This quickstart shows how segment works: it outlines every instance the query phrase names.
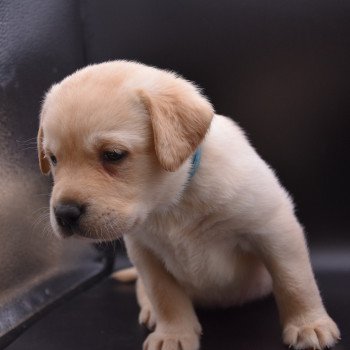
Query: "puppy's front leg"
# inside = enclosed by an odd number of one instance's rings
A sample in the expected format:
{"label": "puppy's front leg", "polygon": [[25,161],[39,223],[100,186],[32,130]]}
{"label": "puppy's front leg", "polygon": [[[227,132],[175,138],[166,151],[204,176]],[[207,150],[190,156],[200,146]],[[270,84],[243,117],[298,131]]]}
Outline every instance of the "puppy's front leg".
{"label": "puppy's front leg", "polygon": [[253,235],[254,246],[260,254],[272,276],[274,293],[278,306],[282,323],[284,328],[283,339],[286,344],[298,349],[320,349],[333,346],[339,338],[340,334],[336,324],[328,315],[324,307],[313,275],[303,231],[293,214],[284,214],[276,220],[267,224],[263,229]]}
{"label": "puppy's front leg", "polygon": [[130,239],[125,240],[129,256],[135,265],[142,280],[146,294],[155,313],[156,325],[155,331],[148,336],[144,343],[144,350],[160,350],[164,349],[171,350],[197,350],[199,347],[199,341],[201,328],[193,308],[192,302],[174,278],[166,271],[164,267],[151,252]]}

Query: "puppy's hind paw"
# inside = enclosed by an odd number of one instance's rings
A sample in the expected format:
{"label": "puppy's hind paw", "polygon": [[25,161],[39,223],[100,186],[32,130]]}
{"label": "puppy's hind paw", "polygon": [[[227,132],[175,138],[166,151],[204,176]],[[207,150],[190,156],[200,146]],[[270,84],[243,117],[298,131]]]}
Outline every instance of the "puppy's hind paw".
{"label": "puppy's hind paw", "polygon": [[146,326],[149,330],[153,330],[155,327],[156,323],[155,314],[151,306],[149,305],[143,305],[141,309],[139,315],[139,323],[142,325]]}
{"label": "puppy's hind paw", "polygon": [[[340,339],[340,333],[338,327],[330,317],[327,315],[312,322],[293,322],[286,325],[283,332],[283,337],[284,343],[297,350],[306,349],[316,349],[320,350],[333,347]],[[302,320],[303,318],[298,319]]]}

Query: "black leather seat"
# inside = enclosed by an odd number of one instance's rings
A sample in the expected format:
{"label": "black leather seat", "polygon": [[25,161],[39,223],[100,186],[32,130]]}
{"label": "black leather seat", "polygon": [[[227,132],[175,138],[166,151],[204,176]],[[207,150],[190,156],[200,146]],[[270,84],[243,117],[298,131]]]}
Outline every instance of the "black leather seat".
{"label": "black leather seat", "polygon": [[[79,241],[56,241],[51,234],[44,234],[47,218],[39,208],[47,207],[50,181],[41,176],[37,167],[35,140],[40,104],[43,95],[51,84],[87,64],[114,59],[131,59],[177,71],[202,86],[219,113],[233,117],[246,131],[259,152],[275,169],[282,182],[292,194],[297,205],[297,214],[305,226],[317,279],[328,311],[339,324],[343,339],[336,349],[350,348],[350,244],[349,227],[350,163],[348,147],[350,120],[349,82],[350,78],[350,6],[347,2],[319,0],[303,2],[289,2],[257,0],[179,1],[134,0],[123,2],[112,0],[75,2],[67,0],[2,0],[0,4],[0,151],[0,344],[11,350],[50,349],[140,349],[146,333],[137,323],[138,309],[133,285],[122,285],[108,278],[112,265],[111,252],[117,252],[114,269],[128,264],[121,247],[100,250]],[[229,310],[197,310],[204,330],[202,349],[283,349],[277,311],[272,297],[265,300]]]}

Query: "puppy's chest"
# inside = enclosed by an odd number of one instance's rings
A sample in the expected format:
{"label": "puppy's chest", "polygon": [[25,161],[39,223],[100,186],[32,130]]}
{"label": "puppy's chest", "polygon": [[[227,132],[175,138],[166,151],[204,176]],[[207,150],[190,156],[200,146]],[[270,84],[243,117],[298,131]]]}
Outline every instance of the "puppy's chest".
{"label": "puppy's chest", "polygon": [[191,289],[201,289],[210,286],[224,284],[233,279],[234,272],[233,265],[235,258],[235,247],[237,246],[238,240],[228,231],[227,224],[213,223],[211,219],[197,219],[192,219],[174,222],[170,225],[166,225],[151,223],[148,226],[143,237],[143,242],[164,264],[167,269],[177,280]]}

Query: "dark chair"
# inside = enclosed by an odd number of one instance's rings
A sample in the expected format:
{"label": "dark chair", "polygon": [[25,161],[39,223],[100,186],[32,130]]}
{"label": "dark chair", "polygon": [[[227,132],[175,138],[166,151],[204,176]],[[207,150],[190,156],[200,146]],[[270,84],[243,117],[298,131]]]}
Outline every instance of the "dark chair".
{"label": "dark chair", "polygon": [[[54,238],[48,225],[47,208],[51,182],[40,174],[37,164],[35,140],[42,97],[51,84],[87,64],[115,59],[130,59],[176,71],[199,84],[210,98],[218,113],[231,116],[244,128],[261,155],[271,164],[297,204],[297,214],[307,230],[312,261],[323,298],[329,312],[339,325],[343,339],[336,349],[350,348],[350,216],[349,197],[350,161],[348,145],[350,125],[350,3],[345,1],[220,0],[141,1],[1,0],[0,5],[0,290],[0,346],[12,350],[140,349],[147,332],[137,324],[138,309],[133,284],[120,284],[108,277],[112,269],[128,265],[123,247],[117,244],[98,247],[75,240],[60,241]],[[223,349],[284,349],[276,307],[271,296],[265,300],[226,310],[197,310],[204,330],[202,349],[214,350]]]}

